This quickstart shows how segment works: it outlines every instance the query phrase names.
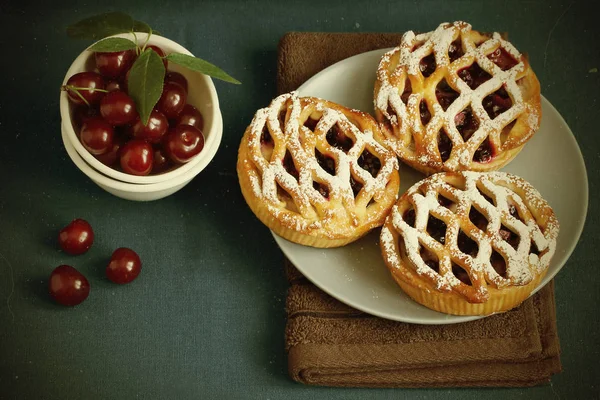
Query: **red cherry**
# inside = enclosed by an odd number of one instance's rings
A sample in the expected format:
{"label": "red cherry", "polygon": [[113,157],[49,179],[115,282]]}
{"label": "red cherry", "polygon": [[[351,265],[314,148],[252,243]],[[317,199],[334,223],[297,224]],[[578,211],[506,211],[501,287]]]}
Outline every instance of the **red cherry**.
{"label": "red cherry", "polygon": [[204,138],[201,131],[194,127],[189,125],[178,125],[167,133],[163,141],[163,147],[168,157],[173,161],[179,163],[184,163],[189,161],[203,149],[204,145]]}
{"label": "red cherry", "polygon": [[187,98],[186,92],[182,86],[171,81],[168,81],[164,83],[162,94],[157,104],[156,108],[164,114],[169,119],[174,119],[178,117],[186,104]]}
{"label": "red cherry", "polygon": [[172,165],[171,161],[166,155],[162,148],[154,148],[154,161],[152,170],[152,174],[159,174],[164,172],[169,169]]}
{"label": "red cherry", "polygon": [[74,125],[77,131],[80,131],[83,124],[93,117],[96,117],[100,115],[98,107],[89,107],[84,105],[82,106],[78,106],[74,109],[72,118],[74,123]]}
{"label": "red cherry", "polygon": [[151,145],[145,141],[140,139],[133,139],[128,142],[121,148],[120,163],[124,172],[134,175],[148,175],[152,169],[153,163],[153,150]]}
{"label": "red cherry", "polygon": [[105,94],[104,90],[105,86],[104,78],[99,74],[95,72],[81,72],[70,77],[63,89],[67,91],[68,97],[73,104],[82,105],[94,105],[98,104]]}
{"label": "red cherry", "polygon": [[113,253],[106,269],[106,274],[109,280],[115,283],[122,284],[129,283],[136,279],[141,271],[142,264],[140,258],[136,252],[128,248],[118,248]]}
{"label": "red cherry", "polygon": [[114,129],[109,123],[99,116],[94,117],[90,117],[83,125],[80,132],[80,139],[84,147],[93,155],[99,155],[108,152],[112,147],[113,143]]}
{"label": "red cherry", "polygon": [[86,221],[82,219],[75,219],[62,229],[60,230],[58,238],[59,244],[62,250],[71,255],[77,255],[85,253],[92,245],[94,240],[94,233],[90,224]]}
{"label": "red cherry", "polygon": [[167,71],[165,78],[165,82],[167,81],[171,81],[178,84],[183,87],[187,95],[188,89],[188,82],[186,78],[181,74],[177,72],[169,71],[168,73]]}
{"label": "red cherry", "polygon": [[153,110],[150,115],[148,122],[145,126],[139,118],[138,118],[132,128],[132,136],[138,139],[144,139],[151,143],[159,143],[164,135],[167,131],[169,126],[167,118],[160,111]]}
{"label": "red cherry", "polygon": [[74,268],[68,265],[61,265],[54,269],[50,276],[49,283],[49,291],[54,300],[60,304],[67,306],[75,306],[86,300],[90,292],[90,286],[86,277]]}
{"label": "red cherry", "polygon": [[166,69],[168,65],[168,62],[166,58],[164,57],[166,56],[164,51],[159,47],[155,45],[148,45],[147,48],[149,48],[156,52],[162,60],[165,68]]}
{"label": "red cherry", "polygon": [[138,116],[134,101],[128,94],[122,91],[114,91],[106,94],[100,104],[100,113],[106,120],[106,121],[112,125],[119,126],[131,123],[133,123]]}
{"label": "red cherry", "polygon": [[194,106],[190,104],[186,104],[183,109],[176,122],[176,125],[189,125],[193,126],[202,131],[204,126],[203,116]]}
{"label": "red cherry", "polygon": [[103,154],[94,156],[101,162],[108,167],[114,167],[117,162],[119,158],[119,153],[121,148],[125,143],[125,142],[121,135],[115,135],[113,142],[112,147],[109,151]]}
{"label": "red cherry", "polygon": [[131,66],[136,58],[136,54],[134,50],[123,50],[125,51],[113,52],[96,52],[95,55],[96,66],[101,74],[109,78],[115,78],[124,76]]}
{"label": "red cherry", "polygon": [[118,80],[111,80],[106,83],[105,89],[109,92],[116,91],[126,91],[125,86],[123,82]]}

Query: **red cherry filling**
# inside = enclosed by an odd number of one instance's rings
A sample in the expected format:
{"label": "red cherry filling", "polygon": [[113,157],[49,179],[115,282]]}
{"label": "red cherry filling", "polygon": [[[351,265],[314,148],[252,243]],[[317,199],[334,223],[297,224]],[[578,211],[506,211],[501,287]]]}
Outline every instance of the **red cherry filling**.
{"label": "red cherry filling", "polygon": [[509,109],[513,105],[512,100],[503,86],[493,93],[487,96],[482,100],[482,104],[488,115],[492,120],[496,117]]}
{"label": "red cherry filling", "polygon": [[425,101],[421,101],[419,106],[420,112],[420,116],[422,124],[425,125],[431,120],[431,114],[429,110]]}
{"label": "red cherry filling", "polygon": [[138,116],[134,101],[128,94],[122,91],[113,91],[106,94],[102,99],[100,105],[100,112],[103,118],[109,123],[114,126],[119,126],[133,123]]}
{"label": "red cherry filling", "polygon": [[466,270],[465,270],[457,264],[453,263],[452,264],[452,273],[463,283],[467,285],[472,285],[470,278]]}
{"label": "red cherry filling", "polygon": [[333,176],[336,175],[336,168],[335,161],[332,157],[324,155],[316,149],[315,150],[315,156],[319,165],[328,173]]}
{"label": "red cherry filling", "polygon": [[521,220],[520,216],[518,212],[518,209],[512,204],[510,204],[509,207],[509,214],[515,218]]}
{"label": "red cherry filling", "polygon": [[427,249],[423,247],[421,247],[420,251],[420,255],[426,265],[430,268],[437,273],[439,273],[439,262],[436,255]]}
{"label": "red cherry filling", "polygon": [[440,194],[438,196],[438,202],[441,206],[446,208],[450,208],[451,205],[455,203],[454,202],[446,197]]}
{"label": "red cherry filling", "polygon": [[123,50],[125,51],[111,52],[95,52],[94,54],[97,68],[102,75],[109,78],[114,78],[123,77],[132,65],[136,57],[136,54],[134,50]]}
{"label": "red cherry filling", "polygon": [[136,279],[141,271],[142,264],[140,258],[136,252],[128,248],[118,248],[113,253],[106,269],[106,274],[109,280],[118,284],[124,284],[129,283]]}
{"label": "red cherry filling", "polygon": [[411,82],[407,77],[406,79],[404,89],[402,94],[401,95],[401,99],[405,105],[406,104],[407,104],[409,96],[410,96],[412,92],[412,87]]}
{"label": "red cherry filling", "polygon": [[90,292],[90,286],[88,281],[84,275],[74,268],[68,265],[61,265],[52,271],[49,281],[49,292],[52,298],[61,305],[68,306],[74,306],[79,304],[86,300]]}
{"label": "red cherry filling", "polygon": [[508,52],[501,47],[498,48],[487,57],[499,67],[502,71],[507,70],[518,64],[518,61],[513,58]]}
{"label": "red cherry filling", "polygon": [[314,132],[318,123],[319,120],[310,117],[305,121],[304,126],[305,126],[309,129]]}
{"label": "red cherry filling", "polygon": [[475,152],[473,157],[474,161],[481,163],[485,163],[489,162],[493,159],[495,155],[495,151],[491,143],[487,137],[481,144]]}
{"label": "red cherry filling", "polygon": [[539,255],[540,253],[540,252],[537,246],[533,240],[532,239],[530,246],[530,253],[532,254]]}
{"label": "red cherry filling", "polygon": [[480,67],[478,63],[473,63],[472,65],[459,71],[458,72],[459,77],[473,90],[491,78],[492,76]]}
{"label": "red cherry filling", "polygon": [[520,239],[519,235],[513,232],[509,229],[506,226],[502,225],[500,231],[499,229],[499,234],[503,240],[509,243],[512,247],[516,249],[517,248],[520,241]]}
{"label": "red cherry filling", "polygon": [[461,230],[460,230],[458,235],[457,242],[458,247],[460,251],[473,257],[476,257],[479,249],[478,244],[467,235]]}
{"label": "red cherry filling", "polygon": [[343,133],[337,125],[335,125],[327,132],[326,137],[327,142],[332,146],[341,150],[346,153],[351,149],[354,144],[352,140]]}
{"label": "red cherry filling", "polygon": [[362,152],[358,159],[358,165],[362,168],[369,172],[371,176],[376,177],[381,168],[381,161],[371,153],[366,150]]}
{"label": "red cherry filling", "polygon": [[489,222],[485,216],[481,213],[474,207],[471,207],[470,211],[469,212],[469,218],[472,223],[479,229],[483,231],[485,231],[487,228]]}
{"label": "red cherry filling", "polygon": [[445,242],[446,228],[447,228],[446,223],[431,215],[430,215],[428,219],[427,227],[427,231],[429,235],[442,244],[446,243]]}
{"label": "red cherry filling", "polygon": [[409,226],[414,227],[415,227],[415,221],[416,217],[415,210],[411,208],[411,209],[406,210],[403,214],[402,218]]}
{"label": "red cherry filling", "polygon": [[460,39],[457,39],[451,43],[449,47],[448,54],[450,61],[450,62],[454,62],[457,59],[461,57],[464,53]]}
{"label": "red cherry filling", "polygon": [[294,164],[294,161],[290,152],[286,150],[286,153],[282,161],[283,166],[285,170],[297,180],[298,180],[299,176],[299,174]]}
{"label": "red cherry filling", "polygon": [[435,70],[437,66],[436,63],[434,54],[431,54],[427,56],[420,60],[419,67],[422,74],[425,78],[429,77]]}
{"label": "red cherry filling", "polygon": [[315,181],[313,181],[313,188],[319,192],[325,199],[328,199],[329,197],[329,188],[325,185]]}
{"label": "red cherry filling", "polygon": [[67,253],[73,255],[79,255],[85,253],[92,245],[94,241],[94,233],[90,224],[86,221],[82,219],[75,219],[62,229],[60,230],[58,238],[59,244],[62,250]]}
{"label": "red cherry filling", "polygon": [[480,195],[481,194],[484,199],[490,203],[490,204],[495,205],[495,202],[487,195],[478,188],[480,187],[476,187]]}
{"label": "red cherry filling", "polygon": [[450,86],[444,78],[438,84],[435,91],[436,97],[440,105],[445,112],[454,101],[455,99],[459,97],[459,93]]}
{"label": "red cherry filling", "polygon": [[457,129],[466,143],[472,135],[479,127],[479,121],[472,112],[471,105],[466,108],[455,116],[455,122]]}
{"label": "red cherry filling", "polygon": [[449,137],[444,129],[441,129],[438,134],[438,149],[443,163],[448,160],[451,154],[452,149],[453,145]]}
{"label": "red cherry filling", "polygon": [[490,258],[490,262],[495,271],[502,277],[506,278],[506,262],[502,255],[495,250],[493,250]]}
{"label": "red cherry filling", "polygon": [[355,198],[359,193],[362,188],[363,188],[363,184],[355,179],[351,174],[350,179],[350,181],[351,187]]}
{"label": "red cherry filling", "polygon": [[113,144],[114,130],[112,126],[105,120],[99,116],[89,118],[83,125],[80,132],[80,139],[83,146],[93,155],[100,155],[106,153],[111,149]]}

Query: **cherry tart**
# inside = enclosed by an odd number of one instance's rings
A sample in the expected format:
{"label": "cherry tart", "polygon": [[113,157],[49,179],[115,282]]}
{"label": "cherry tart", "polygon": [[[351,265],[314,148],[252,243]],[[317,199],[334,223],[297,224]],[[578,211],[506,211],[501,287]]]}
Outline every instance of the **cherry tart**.
{"label": "cherry tart", "polygon": [[502,172],[485,173],[465,171],[434,174],[411,187],[395,204],[381,231],[380,244],[384,260],[394,279],[411,298],[428,308],[445,313],[459,315],[487,315],[512,309],[528,298],[546,274],[554,252],[559,229],[559,224],[551,207],[529,183],[516,176]]}
{"label": "cherry tart", "polygon": [[379,125],[370,115],[322,99],[298,96],[295,91],[275,98],[268,107],[258,110],[243,137],[238,152],[237,171],[242,192],[246,201],[259,220],[279,235],[293,242],[314,247],[336,247],[345,245],[361,237],[374,228],[382,225],[398,194],[400,180],[396,155],[375,140],[374,136],[381,136]]}
{"label": "cherry tart", "polygon": [[444,171],[488,171],[497,170],[511,161],[539,128],[541,117],[541,104],[540,85],[525,56],[498,33],[483,33],[472,30],[468,22],[442,23],[435,31],[421,34],[410,31],[404,34],[398,47],[384,54],[378,66],[374,95],[375,116],[384,126],[385,143],[408,165],[426,174]]}

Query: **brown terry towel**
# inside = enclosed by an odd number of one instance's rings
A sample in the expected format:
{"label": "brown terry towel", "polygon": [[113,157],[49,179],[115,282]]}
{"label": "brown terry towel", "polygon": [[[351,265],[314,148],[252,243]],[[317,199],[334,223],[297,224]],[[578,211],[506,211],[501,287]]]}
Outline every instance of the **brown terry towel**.
{"label": "brown terry towel", "polygon": [[[382,319],[356,310],[334,299],[306,280],[287,260],[286,267],[290,284],[286,305],[288,314],[286,333],[286,346],[290,375],[294,380],[307,384],[330,386],[380,387],[447,387],[530,386],[548,382],[552,374],[560,372],[559,343],[557,336],[553,281],[515,310],[466,323],[446,325],[416,325]],[[280,40],[277,83],[280,94],[294,90],[310,77],[331,64],[353,55],[379,48],[392,47],[399,42],[401,34],[351,33],[288,33]]]}

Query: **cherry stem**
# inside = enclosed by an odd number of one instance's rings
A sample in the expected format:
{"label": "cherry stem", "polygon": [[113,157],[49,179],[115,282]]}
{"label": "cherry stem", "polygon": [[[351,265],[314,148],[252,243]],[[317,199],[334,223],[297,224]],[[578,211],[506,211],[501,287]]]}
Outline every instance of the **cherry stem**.
{"label": "cherry stem", "polygon": [[78,87],[71,85],[63,85],[60,90],[69,91],[74,93],[88,106],[90,106],[90,104],[80,92],[81,91],[97,91],[101,92],[108,93],[108,91],[103,89],[93,88],[82,87]]}

